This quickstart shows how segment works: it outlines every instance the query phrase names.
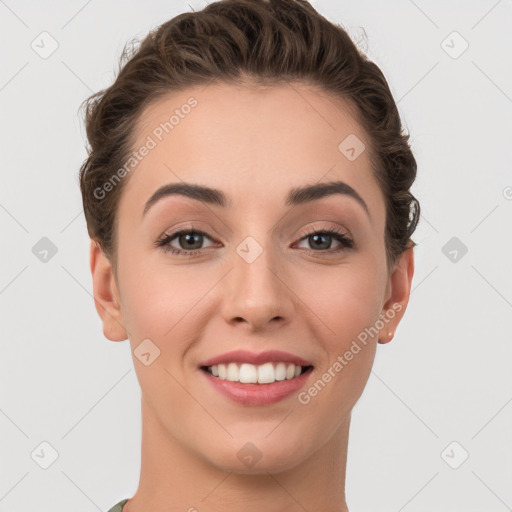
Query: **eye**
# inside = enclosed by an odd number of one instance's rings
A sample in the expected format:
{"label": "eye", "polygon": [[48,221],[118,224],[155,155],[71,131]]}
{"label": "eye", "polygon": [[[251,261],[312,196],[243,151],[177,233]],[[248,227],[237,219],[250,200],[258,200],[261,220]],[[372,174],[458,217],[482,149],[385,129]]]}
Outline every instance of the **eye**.
{"label": "eye", "polygon": [[[189,255],[193,255],[202,254],[204,247],[201,247],[205,238],[212,240],[205,232],[195,229],[190,228],[176,231],[170,234],[164,234],[156,243],[156,245],[166,252],[174,254]],[[175,247],[171,244],[175,239],[179,247]]]}
{"label": "eye", "polygon": [[[318,253],[319,252],[324,253],[326,252],[330,254],[339,252],[348,249],[352,249],[355,245],[353,240],[345,233],[335,228],[328,228],[326,229],[318,230],[313,230],[306,234],[306,235],[300,240],[310,244],[314,249],[305,248],[312,252]],[[333,238],[338,241],[341,247],[333,250],[326,250],[331,248]]]}
{"label": "eye", "polygon": [[[203,246],[205,239],[212,240],[208,234],[198,229],[192,228],[181,229],[169,234],[166,233],[154,244],[165,252],[185,256],[196,256],[202,254],[206,248],[213,246],[214,244],[207,247]],[[356,243],[345,233],[335,228],[328,228],[319,230],[317,229],[309,232],[299,241],[309,243],[312,248],[305,247],[310,253],[321,254],[331,254],[354,248]],[[340,247],[331,250],[332,242],[333,238],[339,243]]]}

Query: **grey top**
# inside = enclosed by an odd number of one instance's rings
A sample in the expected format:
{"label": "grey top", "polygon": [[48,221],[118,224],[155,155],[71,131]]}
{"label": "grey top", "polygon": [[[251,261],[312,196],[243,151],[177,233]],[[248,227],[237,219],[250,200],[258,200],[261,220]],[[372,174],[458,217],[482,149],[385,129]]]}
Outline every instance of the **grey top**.
{"label": "grey top", "polygon": [[126,502],[127,502],[129,498],[127,498],[122,500],[113,506],[108,512],[122,512],[123,507]]}

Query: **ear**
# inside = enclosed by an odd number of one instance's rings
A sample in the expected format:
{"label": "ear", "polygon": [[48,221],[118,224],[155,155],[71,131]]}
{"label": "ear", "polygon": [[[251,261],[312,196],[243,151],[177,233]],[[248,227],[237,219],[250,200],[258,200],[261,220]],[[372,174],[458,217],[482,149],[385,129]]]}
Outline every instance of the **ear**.
{"label": "ear", "polygon": [[397,327],[405,312],[409,299],[414,271],[414,248],[412,247],[402,253],[398,258],[395,264],[387,285],[385,302],[381,318],[384,325],[379,331],[379,343],[384,344],[389,342],[393,337]]}
{"label": "ear", "polygon": [[97,240],[91,239],[90,254],[90,265],[93,283],[93,295],[96,309],[103,323],[103,332],[105,337],[112,341],[123,341],[128,338],[124,323],[120,306],[120,298],[115,281],[113,270],[110,262],[103,252]]}

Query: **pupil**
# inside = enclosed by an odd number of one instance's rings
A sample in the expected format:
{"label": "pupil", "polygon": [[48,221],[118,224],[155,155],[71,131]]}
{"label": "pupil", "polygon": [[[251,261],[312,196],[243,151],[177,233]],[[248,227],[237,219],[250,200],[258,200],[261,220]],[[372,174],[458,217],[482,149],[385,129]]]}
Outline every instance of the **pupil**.
{"label": "pupil", "polygon": [[[312,237],[315,241],[315,245],[318,247],[322,245],[321,241],[320,244],[317,243],[319,238],[330,238],[330,236],[328,235],[321,235],[315,234],[317,235],[312,235]],[[330,248],[330,243],[327,243],[326,247],[321,247],[326,249]]]}
{"label": "pupil", "polygon": [[[184,237],[187,243],[191,241],[189,237],[196,238],[196,244],[197,242],[197,237],[201,237],[203,235],[197,234],[189,234],[191,233],[183,235],[182,234],[182,238]],[[198,247],[191,247],[194,248],[200,248]],[[198,245],[200,246],[201,244],[199,243]],[[192,242],[193,244],[193,239]]]}

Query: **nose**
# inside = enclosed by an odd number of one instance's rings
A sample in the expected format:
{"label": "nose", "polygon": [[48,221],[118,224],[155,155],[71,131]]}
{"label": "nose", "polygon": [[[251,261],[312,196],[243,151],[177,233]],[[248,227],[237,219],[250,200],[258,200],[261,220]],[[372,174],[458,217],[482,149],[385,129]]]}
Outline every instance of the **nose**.
{"label": "nose", "polygon": [[223,296],[221,309],[223,318],[231,325],[246,324],[246,328],[254,332],[281,327],[290,322],[294,311],[293,291],[282,265],[279,265],[271,250],[264,248],[261,254],[251,263],[235,252],[233,256],[233,267],[226,277],[224,284]]}

